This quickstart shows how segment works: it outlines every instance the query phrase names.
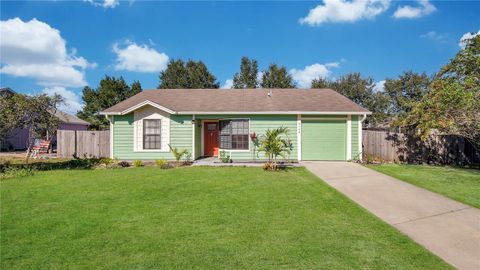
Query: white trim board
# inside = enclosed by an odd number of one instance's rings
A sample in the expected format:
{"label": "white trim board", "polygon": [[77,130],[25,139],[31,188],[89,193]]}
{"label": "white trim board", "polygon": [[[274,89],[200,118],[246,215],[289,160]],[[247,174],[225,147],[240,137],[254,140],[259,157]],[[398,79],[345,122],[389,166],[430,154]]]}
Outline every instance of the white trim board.
{"label": "white trim board", "polygon": [[303,114],[306,115],[368,115],[372,112],[363,112],[341,111],[179,111],[177,112],[153,102],[147,100],[127,109],[120,112],[100,112],[101,115],[122,115],[127,114],[133,111],[146,105],[149,105],[166,112],[170,114],[187,115],[195,114],[198,115],[226,115],[224,114],[233,115],[293,115]]}
{"label": "white trim board", "polygon": [[347,161],[352,159],[351,154],[352,145],[351,138],[351,130],[352,127],[351,122],[351,116],[350,114],[347,118],[347,138],[346,155],[346,159]]}
{"label": "white trim board", "polygon": [[297,117],[297,160],[300,161],[302,160],[302,119],[300,114],[298,114]]}

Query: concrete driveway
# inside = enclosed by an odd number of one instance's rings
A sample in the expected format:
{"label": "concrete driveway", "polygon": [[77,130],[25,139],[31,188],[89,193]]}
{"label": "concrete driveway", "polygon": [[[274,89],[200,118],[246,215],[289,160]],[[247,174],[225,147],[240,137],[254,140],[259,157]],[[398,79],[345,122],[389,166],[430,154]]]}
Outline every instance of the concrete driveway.
{"label": "concrete driveway", "polygon": [[388,176],[354,163],[340,162],[302,162],[308,169],[339,191],[386,222],[390,224],[420,244],[458,269],[480,269],[480,210]]}

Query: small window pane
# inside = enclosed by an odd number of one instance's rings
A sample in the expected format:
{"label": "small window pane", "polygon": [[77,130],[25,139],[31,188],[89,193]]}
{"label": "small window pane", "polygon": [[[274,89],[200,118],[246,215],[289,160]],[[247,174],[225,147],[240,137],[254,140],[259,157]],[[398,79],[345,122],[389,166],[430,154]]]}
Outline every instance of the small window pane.
{"label": "small window pane", "polygon": [[207,124],[207,127],[208,131],[213,131],[217,130],[217,124],[215,123],[210,123],[212,124]]}
{"label": "small window pane", "polygon": [[161,120],[157,119],[146,119],[144,120],[143,121],[143,148],[146,149],[161,149]]}

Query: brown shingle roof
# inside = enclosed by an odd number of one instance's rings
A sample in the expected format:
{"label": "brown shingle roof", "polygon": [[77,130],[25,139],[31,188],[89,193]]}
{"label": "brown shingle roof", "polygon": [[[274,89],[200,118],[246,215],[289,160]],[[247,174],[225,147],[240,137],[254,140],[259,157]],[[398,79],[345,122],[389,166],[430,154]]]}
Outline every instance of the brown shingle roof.
{"label": "brown shingle roof", "polygon": [[[363,108],[344,96],[331,89],[161,89],[157,90],[147,90],[140,93],[103,111],[104,114],[118,114],[145,101],[150,101],[180,114],[191,113],[199,114],[204,113],[220,113],[224,112],[237,113],[262,112],[269,113],[324,112],[338,112],[369,113],[369,111]],[[272,94],[268,95],[270,90]]]}

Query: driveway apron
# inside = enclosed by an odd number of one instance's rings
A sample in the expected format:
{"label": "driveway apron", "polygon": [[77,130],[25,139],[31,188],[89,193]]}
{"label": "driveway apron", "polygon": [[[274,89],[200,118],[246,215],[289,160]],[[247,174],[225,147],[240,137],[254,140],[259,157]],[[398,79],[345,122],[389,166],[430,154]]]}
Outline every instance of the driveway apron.
{"label": "driveway apron", "polygon": [[302,162],[308,169],[330,185],[372,213],[410,237],[415,241],[458,269],[480,269],[480,209],[464,204],[372,170],[358,164],[343,162],[319,162],[308,161]]}

